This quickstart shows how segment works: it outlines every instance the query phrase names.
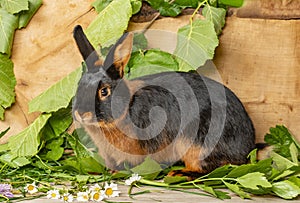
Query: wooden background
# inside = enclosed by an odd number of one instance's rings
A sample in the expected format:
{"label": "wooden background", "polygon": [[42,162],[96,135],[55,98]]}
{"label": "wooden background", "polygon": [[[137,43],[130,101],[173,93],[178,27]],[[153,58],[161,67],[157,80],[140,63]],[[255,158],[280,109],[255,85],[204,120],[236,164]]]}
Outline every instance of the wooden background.
{"label": "wooden background", "polygon": [[[284,0],[270,1],[268,6],[264,0],[254,0],[258,3],[251,6],[251,2],[242,9],[231,11],[232,15],[226,19],[226,26],[220,38],[220,45],[217,49],[214,61],[225,85],[232,89],[239,97],[245,105],[255,125],[258,141],[263,141],[263,137],[270,127],[279,124],[285,124],[299,140],[300,138],[300,22],[299,18],[300,6],[294,1]],[[14,69],[17,80],[16,92],[17,96],[15,105],[5,113],[6,121],[0,121],[0,132],[10,126],[11,130],[0,142],[4,143],[8,136],[18,133],[35,119],[38,113],[28,114],[28,102],[79,66],[81,62],[81,57],[72,38],[72,31],[75,24],[80,24],[85,28],[96,16],[95,10],[91,10],[90,4],[94,0],[45,0],[43,5],[29,24],[27,28],[16,32],[13,49],[12,59],[15,65]],[[155,22],[151,29],[175,31],[180,27],[188,22],[186,16],[174,19],[165,18]],[[131,24],[130,29],[138,29],[141,25]],[[261,10],[255,15],[248,11],[255,10]],[[279,12],[277,16],[272,15]]]}

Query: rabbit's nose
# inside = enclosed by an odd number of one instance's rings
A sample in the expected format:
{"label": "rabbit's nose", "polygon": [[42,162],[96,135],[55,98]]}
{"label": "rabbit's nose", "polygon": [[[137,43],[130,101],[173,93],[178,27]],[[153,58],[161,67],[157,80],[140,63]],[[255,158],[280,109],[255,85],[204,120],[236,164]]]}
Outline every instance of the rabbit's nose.
{"label": "rabbit's nose", "polygon": [[78,111],[75,111],[74,114],[76,120],[80,122],[89,121],[91,121],[93,119],[93,115],[92,112],[82,112],[82,113]]}

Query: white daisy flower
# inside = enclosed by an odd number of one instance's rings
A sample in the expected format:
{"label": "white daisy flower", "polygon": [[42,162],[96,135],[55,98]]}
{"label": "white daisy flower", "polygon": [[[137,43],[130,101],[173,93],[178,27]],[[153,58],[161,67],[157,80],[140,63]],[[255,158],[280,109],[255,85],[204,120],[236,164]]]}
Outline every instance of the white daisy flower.
{"label": "white daisy flower", "polygon": [[104,191],[103,190],[101,191],[93,191],[90,195],[92,201],[100,202],[101,201],[104,199]]}
{"label": "white daisy flower", "polygon": [[33,194],[39,191],[38,190],[38,189],[35,182],[31,183],[33,184],[27,184],[24,188],[25,192],[30,193],[28,194]]}
{"label": "white daisy flower", "polygon": [[60,197],[60,195],[59,190],[53,189],[55,190],[51,190],[47,192],[47,198],[50,199],[59,199]]}
{"label": "white daisy flower", "polygon": [[73,202],[73,198],[74,199],[72,194],[66,193],[65,192],[62,196],[62,200],[65,202]]}
{"label": "white daisy flower", "polygon": [[105,198],[114,197],[118,197],[120,193],[120,191],[118,191],[118,189],[117,184],[111,183],[112,184],[105,183],[104,192],[104,196]]}
{"label": "white daisy flower", "polygon": [[92,192],[99,192],[99,194],[102,189],[102,187],[98,184],[96,183],[95,185],[90,187],[89,190],[90,194]]}
{"label": "white daisy flower", "polygon": [[89,201],[89,193],[87,192],[78,192],[77,195],[77,200],[82,202],[86,202]]}
{"label": "white daisy flower", "polygon": [[136,182],[139,182],[141,180],[141,176],[140,176],[137,174],[132,174],[132,175],[129,179],[125,180],[125,185],[128,185],[129,186]]}

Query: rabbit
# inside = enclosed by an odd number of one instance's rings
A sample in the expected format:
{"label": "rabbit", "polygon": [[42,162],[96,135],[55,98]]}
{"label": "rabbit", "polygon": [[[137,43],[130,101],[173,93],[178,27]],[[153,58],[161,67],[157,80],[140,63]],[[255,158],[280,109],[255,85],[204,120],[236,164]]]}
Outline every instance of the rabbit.
{"label": "rabbit", "polygon": [[75,122],[82,126],[93,141],[100,155],[104,160],[107,167],[114,170],[121,170],[127,167],[133,167],[143,162],[148,156],[163,166],[169,166],[179,161],[184,163],[185,168],[174,172],[174,175],[191,173],[206,174],[217,168],[226,164],[243,164],[248,162],[247,156],[255,147],[255,132],[253,124],[242,103],[234,93],[222,84],[199,74],[187,72],[166,72],[143,76],[130,80],[124,78],[124,70],[130,58],[133,41],[133,33],[126,33],[110,48],[105,60],[101,60],[97,53],[83,32],[82,28],[78,25],[74,29],[73,35],[87,68],[80,81],[73,102],[72,112]]}

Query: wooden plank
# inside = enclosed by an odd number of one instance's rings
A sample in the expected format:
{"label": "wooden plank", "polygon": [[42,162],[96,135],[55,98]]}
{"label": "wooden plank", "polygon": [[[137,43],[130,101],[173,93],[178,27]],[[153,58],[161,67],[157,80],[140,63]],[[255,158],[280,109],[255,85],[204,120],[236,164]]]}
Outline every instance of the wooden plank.
{"label": "wooden plank", "polygon": [[235,8],[231,9],[231,13],[232,11],[237,17],[246,18],[254,18],[275,19],[299,19],[300,17],[300,1],[298,0],[245,0],[244,3],[243,7],[239,8]]}
{"label": "wooden plank", "polygon": [[300,39],[299,35],[300,31],[300,20],[292,20],[288,21],[280,20],[246,19],[232,17],[227,19],[226,26],[220,40],[220,45],[216,52],[215,60],[214,61],[223,79],[224,83],[234,91],[238,95],[245,105],[249,112],[254,122],[257,133],[258,141],[262,141],[265,133],[268,132],[268,128],[277,124],[285,124],[300,140]]}

